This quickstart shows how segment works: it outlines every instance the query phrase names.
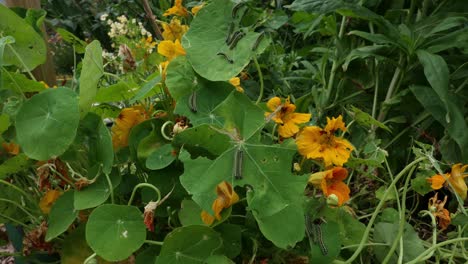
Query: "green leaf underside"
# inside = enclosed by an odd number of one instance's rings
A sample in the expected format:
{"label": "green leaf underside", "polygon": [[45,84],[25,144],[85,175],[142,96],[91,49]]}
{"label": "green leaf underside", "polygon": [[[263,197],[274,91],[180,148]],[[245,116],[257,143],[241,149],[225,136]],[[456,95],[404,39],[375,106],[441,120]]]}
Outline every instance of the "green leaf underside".
{"label": "green leaf underside", "polygon": [[38,160],[47,160],[52,157],[61,155],[74,140],[77,130],[79,122],[79,112],[77,96],[73,91],[65,88],[60,88],[56,89],[49,89],[41,93],[34,96],[23,104],[18,113],[16,119],[16,129],[18,142],[25,153],[29,157]]}
{"label": "green leaf underside", "polygon": [[[191,23],[190,29],[183,37],[182,42],[183,46],[187,53],[187,57],[196,72],[206,79],[214,81],[226,81],[240,73],[243,68],[247,65],[254,54],[262,51],[268,46],[269,42],[265,37],[255,51],[253,47],[260,33],[249,31],[246,27],[244,30],[246,34],[237,44],[236,48],[230,49],[225,42],[231,22],[239,24],[240,15],[232,19],[232,14],[233,2],[228,0],[219,0],[211,2],[200,11]],[[225,53],[233,61],[231,65],[223,56],[217,55],[219,52]],[[207,60],[208,57],[213,59]]]}
{"label": "green leaf underside", "polygon": [[146,229],[143,220],[142,214],[137,207],[131,206],[106,204],[99,207],[94,210],[89,217],[86,227],[86,239],[89,245],[94,251],[98,255],[109,261],[119,261],[125,259],[142,246],[146,237]]}
{"label": "green leaf underside", "polygon": [[84,56],[82,69],[79,82],[80,84],[80,99],[79,103],[82,117],[88,112],[91,107],[92,102],[93,103],[97,93],[97,88],[99,80],[104,74],[102,54],[102,48],[99,41],[95,40],[86,47],[85,56]]}
{"label": "green leaf underside", "polygon": [[201,264],[208,257],[221,253],[223,245],[220,235],[209,227],[192,225],[192,226],[181,227],[176,229],[166,236],[160,254],[157,259],[156,264]]}
{"label": "green leaf underside", "polygon": [[74,195],[74,191],[68,191],[59,197],[52,207],[49,216],[48,227],[46,237],[46,241],[50,241],[64,232],[65,232],[74,221],[78,215],[78,210],[75,210],[73,205]]}

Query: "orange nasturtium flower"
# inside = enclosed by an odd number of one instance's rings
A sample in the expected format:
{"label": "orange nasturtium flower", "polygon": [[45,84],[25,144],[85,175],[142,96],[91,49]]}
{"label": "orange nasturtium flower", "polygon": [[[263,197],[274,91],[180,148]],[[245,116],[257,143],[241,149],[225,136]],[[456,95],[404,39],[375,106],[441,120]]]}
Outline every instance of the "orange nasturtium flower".
{"label": "orange nasturtium flower", "polygon": [[240,78],[238,77],[234,77],[229,80],[230,84],[234,86],[238,92],[239,92],[243,93],[244,91],[245,90],[241,87],[240,82]]}
{"label": "orange nasturtium flower", "polygon": [[179,40],[178,39],[174,41],[167,40],[161,41],[158,46],[158,53],[164,56],[170,61],[176,57],[182,55],[186,55],[186,53],[181,44]]}
{"label": "orange nasturtium flower", "polygon": [[443,201],[439,200],[438,201],[437,195],[438,197],[438,193],[436,193],[435,196],[429,199],[428,208],[431,213],[437,218],[437,221],[441,230],[445,230],[449,225],[451,221],[450,214],[448,210],[444,208],[444,206],[447,201],[447,196],[445,196]]}
{"label": "orange nasturtium flower", "polygon": [[205,3],[202,3],[202,4],[195,6],[191,9],[191,11],[194,17],[203,7],[204,7]]}
{"label": "orange nasturtium flower", "polygon": [[290,103],[289,97],[285,99],[284,104],[279,97],[273,97],[267,102],[267,106],[272,112],[266,112],[265,117],[271,116],[271,119],[281,125],[278,128],[279,135],[284,138],[288,138],[294,136],[299,130],[298,124],[307,123],[310,119],[312,114],[299,113],[295,113],[296,107],[294,104]]}
{"label": "orange nasturtium flower", "polygon": [[164,16],[168,16],[173,15],[187,17],[189,14],[187,10],[182,4],[183,1],[181,0],[175,0],[174,6],[168,9],[163,15]]}
{"label": "orange nasturtium flower", "polygon": [[49,214],[50,211],[52,206],[55,202],[62,194],[62,192],[58,190],[48,190],[45,194],[41,199],[39,203],[39,206],[41,210],[44,214]]}
{"label": "orange nasturtium flower", "polygon": [[309,126],[304,128],[297,136],[296,141],[299,153],[304,156],[310,159],[323,159],[326,167],[328,167],[332,165],[341,166],[349,159],[351,152],[354,148],[350,142],[340,137],[335,136],[335,132],[339,129],[346,132],[345,124],[342,120],[341,114],[338,118],[331,119],[327,117],[327,126],[323,129],[317,126]]}
{"label": "orange nasturtium flower", "polygon": [[201,217],[204,223],[211,225],[214,221],[216,217],[217,220],[221,220],[221,214],[220,214],[223,209],[228,208],[234,204],[239,201],[239,197],[235,191],[234,191],[232,186],[228,182],[224,181],[222,183],[218,184],[216,188],[217,196],[216,200],[213,203],[212,208],[215,214],[214,217],[205,211],[201,211]]}
{"label": "orange nasturtium flower", "polygon": [[461,166],[463,165],[459,163],[452,166],[451,172],[443,175],[435,175],[426,180],[431,184],[432,189],[437,190],[442,188],[444,184],[447,185],[446,178],[451,185],[456,193],[464,200],[467,198],[467,192],[468,188],[464,178],[468,177],[468,173],[464,173],[468,167],[468,165]]}
{"label": "orange nasturtium flower", "polygon": [[4,142],[2,144],[3,149],[7,152],[6,153],[13,155],[18,155],[20,150],[20,149],[19,145],[12,142],[8,143]]}
{"label": "orange nasturtium flower", "polygon": [[163,29],[163,33],[162,33],[164,40],[168,40],[172,41],[179,40],[180,42],[181,37],[188,31],[189,27],[186,25],[181,25],[180,19],[173,17],[170,23],[166,23],[162,24]]}
{"label": "orange nasturtium flower", "polygon": [[131,128],[137,125],[150,117],[148,115],[142,106],[134,106],[130,108],[124,108],[116,119],[113,127],[112,128],[112,140],[114,148],[123,147],[128,146],[128,138]]}
{"label": "orange nasturtium flower", "polygon": [[335,168],[321,172],[313,173],[309,178],[308,182],[316,186],[321,188],[323,193],[329,200],[333,201],[336,205],[340,206],[346,202],[350,199],[350,188],[342,181],[348,176],[348,172],[345,168],[341,167],[335,167]]}

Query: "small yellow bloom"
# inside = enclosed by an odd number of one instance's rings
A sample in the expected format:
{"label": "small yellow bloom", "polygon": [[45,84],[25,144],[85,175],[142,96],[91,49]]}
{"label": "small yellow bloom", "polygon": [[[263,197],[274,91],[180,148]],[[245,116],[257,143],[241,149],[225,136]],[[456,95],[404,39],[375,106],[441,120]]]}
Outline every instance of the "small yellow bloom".
{"label": "small yellow bloom", "polygon": [[142,106],[136,106],[129,108],[124,108],[116,119],[113,127],[112,128],[112,140],[114,148],[124,147],[128,145],[128,138],[131,128],[137,125],[147,119],[148,119],[148,115]]}
{"label": "small yellow bloom", "polygon": [[224,181],[222,183],[218,184],[216,188],[217,196],[216,200],[213,203],[212,208],[215,214],[214,217],[205,211],[201,211],[201,217],[204,223],[211,225],[214,221],[216,217],[217,220],[221,220],[221,214],[220,214],[223,209],[228,208],[234,204],[239,201],[239,197],[232,187],[228,182]]}
{"label": "small yellow bloom", "polygon": [[316,186],[320,186],[324,195],[328,197],[333,195],[337,197],[337,205],[340,206],[346,202],[350,199],[350,188],[342,181],[348,176],[348,172],[345,168],[339,167],[335,167],[335,168],[321,172],[314,173],[310,176],[308,182]]}
{"label": "small yellow bloom", "polygon": [[450,214],[448,210],[444,208],[444,206],[447,201],[447,196],[445,196],[443,201],[439,200],[438,201],[437,195],[438,197],[438,193],[436,193],[435,196],[429,199],[428,208],[431,213],[437,218],[437,221],[441,230],[445,230],[449,225],[451,221]]}
{"label": "small yellow bloom", "polygon": [[42,198],[39,203],[39,206],[41,210],[44,214],[49,214],[50,211],[52,206],[62,193],[61,191],[57,190],[48,190]]}
{"label": "small yellow bloom", "polygon": [[446,178],[456,193],[464,200],[467,198],[467,192],[468,188],[464,178],[468,177],[468,173],[464,173],[468,167],[468,165],[461,166],[463,165],[459,163],[452,166],[451,172],[443,175],[435,175],[426,180],[431,184],[432,189],[437,190],[443,187],[444,184],[447,185]]}
{"label": "small yellow bloom", "polygon": [[202,4],[195,6],[191,9],[191,11],[194,17],[203,7],[204,7],[205,3],[202,3]]}
{"label": "small yellow bloom", "polygon": [[229,80],[229,81],[231,84],[232,85],[236,88],[237,91],[243,93],[244,91],[245,90],[241,87],[240,82],[240,78],[238,77],[234,77]]}
{"label": "small yellow bloom", "polygon": [[339,129],[345,131],[346,129],[344,122],[343,123],[341,114],[338,118],[331,119],[327,117],[327,124],[324,130],[317,126],[310,126],[303,129],[297,136],[296,141],[299,153],[304,156],[310,159],[323,159],[326,167],[333,165],[342,166],[349,159],[351,151],[354,149],[350,142],[340,137],[335,137],[335,132]]}
{"label": "small yellow bloom", "polygon": [[168,40],[172,41],[179,40],[180,42],[181,37],[188,31],[189,27],[186,25],[181,25],[181,23],[179,19],[174,17],[169,24],[165,23],[162,25],[163,29],[163,33],[162,33],[164,40]]}
{"label": "small yellow bloom", "polygon": [[186,53],[181,44],[179,40],[172,41],[168,40],[164,40],[159,43],[158,48],[158,53],[164,56],[170,61],[176,57],[182,55],[186,55]]}
{"label": "small yellow bloom", "polygon": [[176,15],[177,16],[187,17],[189,14],[187,10],[182,4],[182,0],[175,0],[174,6],[168,9],[163,15],[164,16]]}
{"label": "small yellow bloom", "polygon": [[309,121],[311,117],[311,114],[298,113],[294,113],[296,109],[295,105],[290,103],[289,97],[285,99],[284,104],[279,97],[273,97],[267,102],[267,106],[272,112],[266,112],[265,117],[271,116],[273,121],[274,121],[281,126],[278,127],[278,131],[281,137],[288,138],[293,136],[300,130],[298,125]]}

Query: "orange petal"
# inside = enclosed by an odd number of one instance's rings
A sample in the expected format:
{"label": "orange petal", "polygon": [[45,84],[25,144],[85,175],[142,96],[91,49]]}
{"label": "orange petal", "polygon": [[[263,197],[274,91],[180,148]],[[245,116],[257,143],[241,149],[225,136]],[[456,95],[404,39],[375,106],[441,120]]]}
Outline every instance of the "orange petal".
{"label": "orange petal", "polygon": [[210,225],[214,222],[215,218],[211,215],[205,211],[202,211],[201,214],[201,218],[202,220],[205,224]]}
{"label": "orange petal", "polygon": [[440,175],[435,175],[430,178],[427,179],[428,182],[431,183],[431,188],[435,190],[441,189],[442,188],[444,183],[445,183],[445,179],[444,176]]}
{"label": "orange petal", "polygon": [[339,181],[341,182],[334,182],[333,184],[329,185],[327,189],[324,193],[327,196],[334,194],[338,197],[338,205],[340,206],[344,203],[348,201],[350,198],[349,193],[350,195],[350,190],[348,186],[343,182]]}

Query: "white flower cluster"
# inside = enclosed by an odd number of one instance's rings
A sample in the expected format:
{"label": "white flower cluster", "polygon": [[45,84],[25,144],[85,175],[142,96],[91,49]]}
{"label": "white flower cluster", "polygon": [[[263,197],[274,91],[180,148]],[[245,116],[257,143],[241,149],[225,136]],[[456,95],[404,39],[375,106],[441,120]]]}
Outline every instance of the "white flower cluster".
{"label": "white flower cluster", "polygon": [[113,19],[108,19],[109,14],[103,14],[100,18],[101,21],[106,21],[109,26],[110,26],[110,30],[108,34],[110,38],[115,38],[121,36],[137,37],[139,33],[143,37],[148,37],[152,35],[151,33],[146,30],[141,22],[139,22],[134,18],[129,21],[127,17],[124,15],[117,17],[116,21],[111,20]]}

